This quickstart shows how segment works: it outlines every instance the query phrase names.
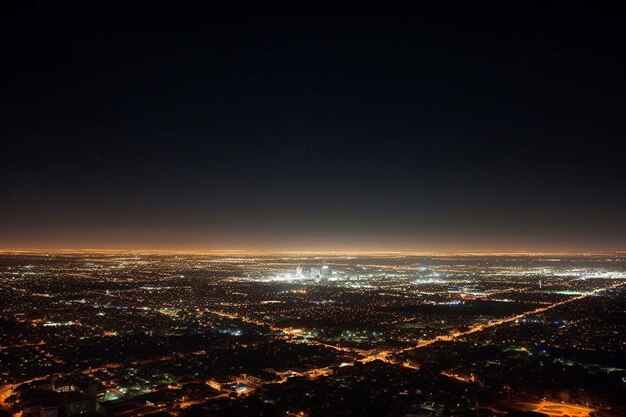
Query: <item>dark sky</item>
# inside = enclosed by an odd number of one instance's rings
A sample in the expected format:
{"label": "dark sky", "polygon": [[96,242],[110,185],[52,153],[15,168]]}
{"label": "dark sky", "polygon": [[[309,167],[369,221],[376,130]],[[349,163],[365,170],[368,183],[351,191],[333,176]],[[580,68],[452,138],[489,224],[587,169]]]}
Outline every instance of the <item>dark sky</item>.
{"label": "dark sky", "polygon": [[22,2],[21,9],[3,12],[0,111],[0,247],[78,247],[473,250],[626,249],[625,69],[623,15],[600,4],[593,8],[574,7],[573,2],[444,2],[408,11],[360,10],[225,10],[182,7],[181,2],[156,2],[116,8],[104,2],[85,2],[79,7],[45,2]]}

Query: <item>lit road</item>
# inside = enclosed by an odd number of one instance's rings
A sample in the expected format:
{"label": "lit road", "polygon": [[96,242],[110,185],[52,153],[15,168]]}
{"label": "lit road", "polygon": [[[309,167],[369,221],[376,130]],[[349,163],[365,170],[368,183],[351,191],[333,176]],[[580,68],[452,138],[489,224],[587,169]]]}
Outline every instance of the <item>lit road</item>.
{"label": "lit road", "polygon": [[480,332],[484,330],[505,324],[510,323],[528,316],[544,312],[566,304],[581,300],[593,295],[612,289],[624,286],[626,282],[620,282],[608,287],[593,290],[581,295],[577,296],[545,306],[524,312],[513,316],[491,321],[487,323],[478,325],[464,331],[453,332],[447,335],[443,335],[432,339],[419,341],[417,345],[409,347],[396,351],[396,353],[401,353],[415,349],[431,345],[438,342],[449,342],[454,341],[460,337]]}
{"label": "lit road", "polygon": [[557,402],[547,401],[544,400],[535,402],[512,400],[503,402],[503,404],[509,407],[526,411],[539,412],[547,415],[550,417],[563,417],[567,416],[572,417],[587,417],[595,410],[588,407],[575,404]]}
{"label": "lit road", "polygon": [[[492,321],[488,323],[475,326],[465,331],[455,332],[428,340],[421,341],[416,345],[401,349],[395,350],[379,350],[367,355],[359,360],[354,362],[341,364],[344,366],[351,366],[358,362],[365,363],[371,362],[377,360],[411,369],[419,369],[419,364],[407,361],[401,361],[392,357],[393,354],[403,353],[409,351],[425,347],[440,342],[452,342],[461,337],[483,331],[490,328],[513,322],[527,316],[547,311],[566,304],[581,300],[593,295],[609,290],[624,286],[626,282],[620,282],[611,286],[593,290],[585,294],[577,296],[545,306],[534,309],[523,313]],[[464,382],[478,382],[474,379],[461,378],[457,375],[444,372],[441,375],[455,379]],[[550,417],[560,415],[553,413]]]}
{"label": "lit road", "polygon": [[291,339],[305,340],[307,344],[320,346],[338,351],[353,353],[357,353],[364,354],[366,351],[360,349],[344,347],[334,345],[322,342],[309,338],[305,338],[302,334],[302,329],[298,329],[289,327],[279,327],[270,323],[259,321],[240,315],[214,310],[205,310],[205,312],[211,314],[235,320],[238,320],[244,323],[251,324],[261,327],[265,327],[275,332],[282,333],[284,337],[288,342]]}
{"label": "lit road", "polygon": [[[336,346],[307,338],[303,338],[299,329],[285,328],[280,328],[265,322],[256,321],[239,315],[217,311],[207,311],[208,313],[268,328],[273,331],[282,332],[287,341],[294,338],[303,339],[309,344],[321,346],[339,351],[347,352],[362,355],[360,359],[353,362],[342,363],[341,366],[354,366],[357,362],[366,363],[378,360],[387,363],[415,370],[419,370],[419,364],[408,361],[402,361],[393,357],[394,355],[429,346],[439,342],[452,342],[461,337],[481,332],[494,327],[514,322],[528,316],[544,312],[566,304],[578,301],[599,293],[624,286],[626,282],[619,282],[611,286],[597,289],[588,292],[568,299],[534,309],[518,314],[475,326],[467,330],[453,332],[447,335],[443,335],[427,340],[421,340],[415,345],[395,350],[374,350],[366,351],[359,349]],[[327,375],[329,367],[310,369],[306,375],[310,380]],[[456,375],[445,372],[441,375],[465,382],[476,382],[476,380],[469,380],[465,378],[460,378]]]}

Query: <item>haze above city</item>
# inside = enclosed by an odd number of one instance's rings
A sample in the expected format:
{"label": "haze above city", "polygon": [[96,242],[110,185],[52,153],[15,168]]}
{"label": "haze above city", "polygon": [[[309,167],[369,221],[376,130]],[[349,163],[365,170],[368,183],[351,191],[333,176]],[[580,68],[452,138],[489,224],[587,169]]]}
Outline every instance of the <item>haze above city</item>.
{"label": "haze above city", "polygon": [[20,4],[5,25],[2,107],[0,157],[0,248],[68,248],[410,251],[563,251],[618,250],[626,248],[626,166],[623,162],[624,87],[623,29],[617,13],[569,4],[514,5],[454,2],[452,6],[430,4],[413,13],[396,15],[337,9],[332,12],[237,13],[155,3],[118,7],[104,4],[65,5],[44,1]]}

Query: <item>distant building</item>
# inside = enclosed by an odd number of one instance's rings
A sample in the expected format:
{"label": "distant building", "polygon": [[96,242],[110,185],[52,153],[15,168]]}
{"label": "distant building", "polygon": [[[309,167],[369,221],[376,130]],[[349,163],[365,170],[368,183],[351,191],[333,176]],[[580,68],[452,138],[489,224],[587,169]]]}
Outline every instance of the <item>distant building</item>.
{"label": "distant building", "polygon": [[73,382],[68,379],[57,379],[54,383],[54,389],[56,392],[65,393],[74,391],[78,390],[76,386],[73,383]]}
{"label": "distant building", "polygon": [[60,405],[60,417],[68,417],[77,416],[95,411],[95,405],[88,396],[77,392],[66,395]]}

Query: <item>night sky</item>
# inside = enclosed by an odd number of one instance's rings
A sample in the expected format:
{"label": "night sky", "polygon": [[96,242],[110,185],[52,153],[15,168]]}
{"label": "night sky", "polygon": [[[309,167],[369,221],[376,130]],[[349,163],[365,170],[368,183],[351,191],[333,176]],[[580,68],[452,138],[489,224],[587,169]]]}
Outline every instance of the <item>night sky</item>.
{"label": "night sky", "polygon": [[626,249],[625,52],[623,15],[603,5],[585,9],[568,2],[445,2],[409,11],[345,9],[320,10],[223,10],[182,6],[182,2],[156,2],[124,7],[107,6],[107,2],[83,2],[83,6],[22,2],[20,9],[3,12],[0,111],[0,248],[101,248],[351,250],[588,250]]}

